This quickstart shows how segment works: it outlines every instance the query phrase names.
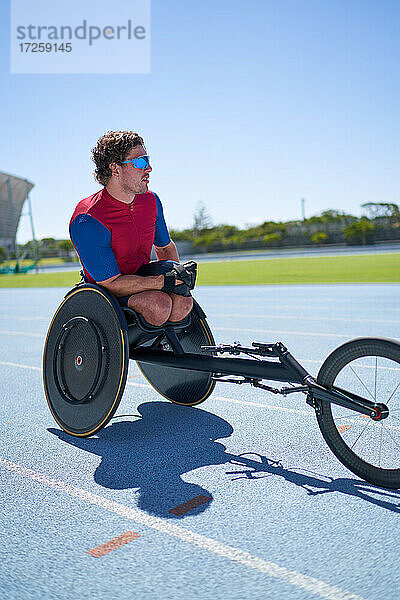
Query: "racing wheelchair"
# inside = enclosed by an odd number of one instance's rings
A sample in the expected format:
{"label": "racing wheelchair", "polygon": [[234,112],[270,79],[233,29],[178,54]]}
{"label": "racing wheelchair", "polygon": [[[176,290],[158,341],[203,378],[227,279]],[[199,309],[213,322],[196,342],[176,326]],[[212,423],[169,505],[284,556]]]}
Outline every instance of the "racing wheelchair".
{"label": "racing wheelchair", "polygon": [[[160,327],[152,326],[130,307],[121,307],[113,295],[97,284],[80,283],[67,293],[51,321],[44,348],[43,363],[44,388],[50,410],[58,425],[69,434],[80,437],[91,436],[106,426],[117,410],[125,388],[129,359],[135,360],[143,374],[156,391],[175,404],[193,406],[205,401],[211,394],[217,382],[248,384],[271,393],[286,396],[299,392],[306,396],[306,402],[314,409],[321,432],[330,449],[349,470],[370,483],[392,489],[400,488],[399,448],[400,444],[400,344],[395,340],[376,338],[360,338],[349,341],[334,350],[323,363],[316,378],[309,374],[281,342],[271,343],[253,342],[248,348],[237,343],[216,345],[204,311],[195,300],[191,313],[179,323],[166,323]],[[267,385],[266,380],[290,384],[280,388]]]}

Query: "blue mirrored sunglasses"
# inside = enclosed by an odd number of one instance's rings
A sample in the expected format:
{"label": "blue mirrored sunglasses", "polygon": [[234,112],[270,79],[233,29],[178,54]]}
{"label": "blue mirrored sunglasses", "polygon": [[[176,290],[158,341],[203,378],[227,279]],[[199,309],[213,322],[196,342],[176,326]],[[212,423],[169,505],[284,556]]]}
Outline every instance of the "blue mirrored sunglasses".
{"label": "blue mirrored sunglasses", "polygon": [[130,163],[132,164],[133,168],[143,169],[143,170],[149,167],[150,165],[150,159],[148,155],[144,155],[137,158],[129,159],[122,162],[121,164]]}

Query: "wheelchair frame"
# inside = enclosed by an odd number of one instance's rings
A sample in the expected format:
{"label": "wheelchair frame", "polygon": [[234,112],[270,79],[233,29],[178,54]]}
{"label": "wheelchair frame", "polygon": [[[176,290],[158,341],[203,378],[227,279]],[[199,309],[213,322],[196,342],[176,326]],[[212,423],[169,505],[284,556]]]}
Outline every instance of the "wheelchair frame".
{"label": "wheelchair frame", "polygon": [[[203,401],[211,394],[216,382],[244,384],[285,396],[298,392],[306,394],[306,401],[315,411],[322,434],[329,447],[345,466],[366,480],[381,486],[396,489],[400,487],[400,469],[385,468],[369,463],[359,456],[340,436],[340,430],[334,422],[330,406],[337,405],[379,423],[389,416],[388,404],[371,400],[332,384],[343,366],[362,356],[383,357],[400,364],[400,344],[394,340],[375,338],[361,338],[347,342],[331,353],[322,365],[317,380],[299,363],[282,342],[270,343],[253,342],[250,347],[236,344],[215,344],[203,310],[195,300],[191,320],[190,316],[178,323],[167,323],[159,327],[152,326],[130,308],[122,308],[117,301],[107,290],[95,284],[81,283],[68,292],[52,320],[46,341],[43,359],[45,390],[50,409],[55,419],[64,430],[73,435],[85,436],[94,434],[107,424],[117,409],[125,387],[129,359],[135,360],[153,387],[172,402],[192,406]],[[93,350],[78,351],[81,335],[94,342]],[[107,340],[120,350],[116,362],[107,346]],[[268,380],[289,383],[289,386],[278,388],[265,384]],[[191,347],[190,335],[196,336],[195,353],[184,348]],[[88,363],[88,377],[82,376],[82,361]],[[115,380],[108,392],[107,388],[113,376]],[[189,374],[179,378],[178,371]],[[70,393],[69,388],[77,389],[78,393]],[[164,378],[167,391],[163,392]],[[63,346],[70,348],[64,354]],[[77,388],[74,380],[80,378]]]}

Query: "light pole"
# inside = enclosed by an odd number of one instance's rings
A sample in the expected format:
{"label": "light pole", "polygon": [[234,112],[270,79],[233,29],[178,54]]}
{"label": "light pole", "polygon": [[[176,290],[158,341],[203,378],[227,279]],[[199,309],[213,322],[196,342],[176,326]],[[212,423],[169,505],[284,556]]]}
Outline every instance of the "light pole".
{"label": "light pole", "polygon": [[301,202],[302,219],[304,222],[305,218],[305,199],[303,198],[302,197]]}

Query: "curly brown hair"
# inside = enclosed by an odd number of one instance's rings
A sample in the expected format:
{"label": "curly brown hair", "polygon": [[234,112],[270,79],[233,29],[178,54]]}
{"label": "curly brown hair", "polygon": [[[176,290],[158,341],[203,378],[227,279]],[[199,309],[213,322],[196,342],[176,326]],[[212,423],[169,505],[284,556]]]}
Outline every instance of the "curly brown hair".
{"label": "curly brown hair", "polygon": [[108,131],[98,140],[97,144],[92,150],[92,158],[96,167],[94,172],[94,176],[99,183],[106,186],[112,174],[108,164],[115,163],[120,165],[126,158],[132,148],[141,145],[145,146],[142,138],[138,133],[131,131]]}

